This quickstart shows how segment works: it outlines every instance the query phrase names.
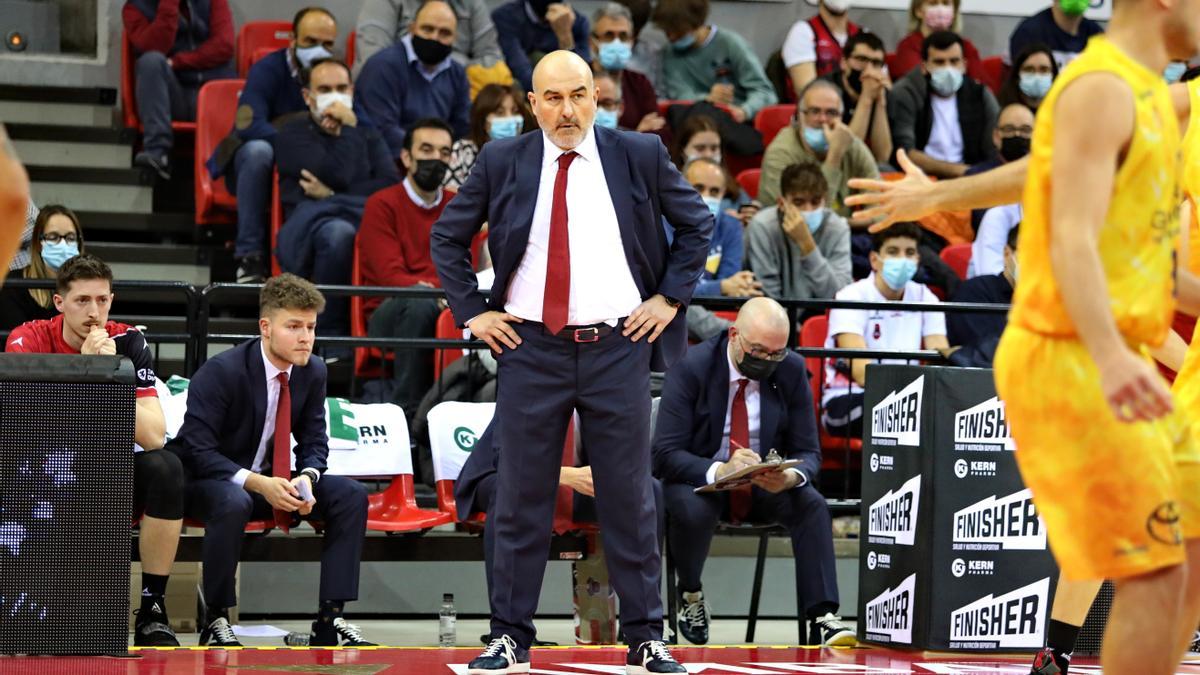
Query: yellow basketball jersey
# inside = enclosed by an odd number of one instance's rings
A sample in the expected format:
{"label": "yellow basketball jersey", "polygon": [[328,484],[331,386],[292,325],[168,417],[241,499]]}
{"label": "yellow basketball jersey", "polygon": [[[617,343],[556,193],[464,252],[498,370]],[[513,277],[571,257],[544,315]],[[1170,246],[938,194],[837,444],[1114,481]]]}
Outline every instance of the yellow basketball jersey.
{"label": "yellow basketball jersey", "polygon": [[[1170,328],[1174,310],[1174,270],[1179,228],[1177,208],[1182,198],[1179,188],[1180,133],[1170,94],[1164,79],[1126,55],[1103,36],[1092,38],[1086,50],[1061,73],[1040,109],[1032,144],[1031,161],[1024,196],[1024,211],[1018,255],[1020,282],[1016,288],[1010,322],[1036,333],[1061,337],[1076,336],[1076,329],[1065,308],[1050,261],[1051,202],[1053,145],[1057,126],[1055,107],[1061,92],[1082,76],[1097,72],[1111,73],[1123,79],[1134,93],[1135,119],[1132,139],[1117,174],[1106,220],[1099,234],[1099,254],[1107,283],[1111,310],[1120,331],[1130,344],[1160,345]],[[1064,124],[1087,124],[1087,120],[1063,120]]]}
{"label": "yellow basketball jersey", "polygon": [[1187,132],[1182,141],[1182,154],[1183,164],[1181,172],[1181,186],[1185,197],[1190,201],[1192,215],[1188,235],[1188,270],[1195,274],[1200,274],[1200,157],[1200,78],[1187,83],[1190,105],[1190,114]]}

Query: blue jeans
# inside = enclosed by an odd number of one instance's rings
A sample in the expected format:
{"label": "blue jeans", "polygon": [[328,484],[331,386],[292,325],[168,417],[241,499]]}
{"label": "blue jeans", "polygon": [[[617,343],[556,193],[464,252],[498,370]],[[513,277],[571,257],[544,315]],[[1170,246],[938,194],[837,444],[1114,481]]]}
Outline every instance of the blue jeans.
{"label": "blue jeans", "polygon": [[[308,279],[317,284],[350,284],[354,245],[358,224],[341,218],[327,217],[308,222],[291,217],[281,230],[277,248],[277,256],[283,271],[290,272]],[[345,297],[329,297],[325,308],[318,320],[318,331],[327,335],[349,335],[349,299]]]}
{"label": "blue jeans", "polygon": [[254,254],[266,254],[269,228],[269,212],[272,189],[271,180],[274,163],[274,153],[272,144],[265,140],[257,139],[244,142],[235,153],[225,176],[226,186],[230,193],[238,198],[237,206],[238,212],[234,257],[239,258]]}
{"label": "blue jeans", "polygon": [[138,57],[136,64],[135,94],[138,111],[144,130],[144,150],[158,156],[169,154],[173,146],[172,120],[194,120],[198,87],[186,87],[179,82],[167,61],[167,57],[160,52],[147,52]]}

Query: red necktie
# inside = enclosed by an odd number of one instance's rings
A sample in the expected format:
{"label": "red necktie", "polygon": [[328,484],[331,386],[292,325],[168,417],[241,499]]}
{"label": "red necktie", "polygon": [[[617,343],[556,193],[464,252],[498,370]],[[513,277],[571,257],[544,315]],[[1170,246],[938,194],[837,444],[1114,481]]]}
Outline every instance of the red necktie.
{"label": "red necktie", "polygon": [[[741,377],[738,381],[738,387],[731,406],[730,419],[729,453],[731,458],[738,447],[750,449],[750,439],[748,413],[745,397],[745,390],[750,380]],[[747,518],[750,512],[751,503],[752,485],[748,484],[733,489],[730,495],[731,503],[730,507],[731,519],[734,524],[739,524]]]}
{"label": "red necktie", "polygon": [[567,323],[571,280],[568,217],[566,198],[567,179],[569,166],[578,154],[572,150],[559,156],[553,196],[547,258],[547,265],[542,314],[542,322],[551,333],[559,333]]}
{"label": "red necktie", "polygon": [[[290,420],[291,416],[291,406],[290,391],[287,372],[282,372],[277,375],[280,387],[276,413],[273,440],[272,469],[272,475],[290,480],[291,476]],[[292,520],[292,514],[286,511],[274,509],[274,517],[277,527],[285,531],[290,527]]]}

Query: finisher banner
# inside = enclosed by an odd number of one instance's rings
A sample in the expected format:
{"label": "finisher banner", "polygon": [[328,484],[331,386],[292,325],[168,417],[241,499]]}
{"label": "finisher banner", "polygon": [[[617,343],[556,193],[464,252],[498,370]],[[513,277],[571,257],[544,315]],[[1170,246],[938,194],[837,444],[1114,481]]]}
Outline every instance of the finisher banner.
{"label": "finisher banner", "polygon": [[[1049,7],[1051,3],[1046,0],[1004,0],[1000,3],[996,0],[962,0],[961,11],[965,14],[999,15],[1023,17],[1032,15]],[[887,9],[907,12],[910,5],[909,0],[851,0],[851,9]],[[1111,17],[1112,0],[1091,0],[1091,8],[1087,13],[1087,17],[1097,20],[1107,20]],[[816,7],[818,0],[805,0],[805,4]]]}

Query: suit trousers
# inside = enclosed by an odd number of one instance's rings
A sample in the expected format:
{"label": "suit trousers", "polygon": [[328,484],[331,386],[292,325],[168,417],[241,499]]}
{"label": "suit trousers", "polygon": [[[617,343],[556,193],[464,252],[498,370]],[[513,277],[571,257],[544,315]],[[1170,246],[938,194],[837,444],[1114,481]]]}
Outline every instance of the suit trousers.
{"label": "suit trousers", "polygon": [[[832,535],[831,519],[825,498],[810,484],[775,494],[753,487],[749,523],[777,523],[788,529],[792,543],[795,565],[796,588],[804,606],[798,609],[806,612],[813,607],[833,605],[834,611],[839,603]],[[729,513],[729,493],[696,494],[692,485],[677,483],[663,483],[668,525],[668,544],[678,574],[679,591],[694,592],[701,589],[701,575],[718,522]]]}
{"label": "suit trousers", "polygon": [[619,598],[622,623],[629,644],[661,639],[663,614],[660,593],[661,568],[652,485],[649,434],[651,345],[644,338],[636,344],[616,331],[592,343],[575,343],[548,334],[542,324],[528,321],[513,326],[523,342],[514,350],[505,349],[498,359],[497,418],[504,421],[499,426],[499,456],[496,494],[488,525],[495,533],[491,592],[492,636],[507,634],[527,648],[536,633],[533,623],[548,555],[565,432],[574,410],[580,414],[580,433],[593,473],[598,517],[612,584]]}
{"label": "suit trousers", "polygon": [[[230,480],[203,479],[188,481],[186,516],[202,521],[206,529],[202,550],[204,599],[210,608],[221,609],[236,606],[235,575],[240,556],[245,527],[250,520],[272,518],[271,505],[260,495],[249,492]],[[357,599],[360,562],[367,517],[367,491],[359,482],[341,476],[323,475],[314,487],[315,507],[305,519],[323,522],[324,542],[321,563],[319,600],[350,601]]]}

